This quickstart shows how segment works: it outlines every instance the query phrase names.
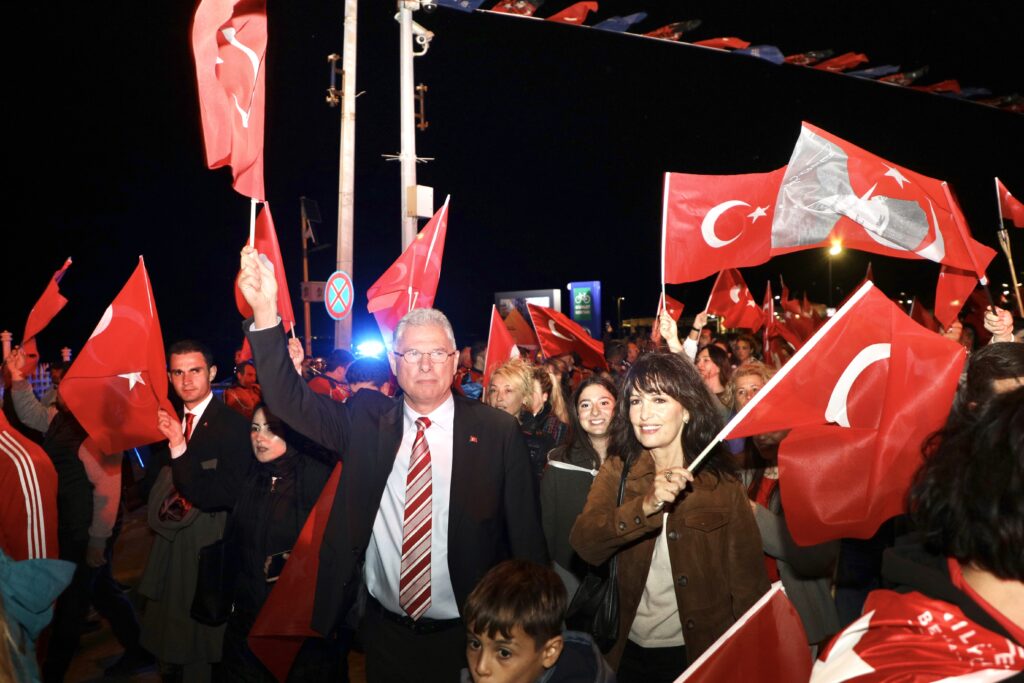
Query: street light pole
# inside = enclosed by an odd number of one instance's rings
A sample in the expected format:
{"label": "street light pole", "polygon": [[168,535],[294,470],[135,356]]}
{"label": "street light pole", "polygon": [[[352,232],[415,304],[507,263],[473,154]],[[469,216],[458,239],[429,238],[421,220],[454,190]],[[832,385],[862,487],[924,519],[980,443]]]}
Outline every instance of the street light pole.
{"label": "street light pole", "polygon": [[621,303],[626,298],[625,297],[616,297],[617,308],[618,328],[619,335],[621,336],[623,331]]}

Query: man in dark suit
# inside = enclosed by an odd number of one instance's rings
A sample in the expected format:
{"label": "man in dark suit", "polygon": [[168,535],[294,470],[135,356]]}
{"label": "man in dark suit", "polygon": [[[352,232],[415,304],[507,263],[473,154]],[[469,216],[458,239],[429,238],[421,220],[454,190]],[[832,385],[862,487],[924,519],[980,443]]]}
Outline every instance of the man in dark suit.
{"label": "man in dark suit", "polygon": [[514,418],[482,404],[451,395],[458,353],[450,324],[441,312],[431,309],[414,310],[399,322],[390,361],[405,396],[388,409],[363,403],[339,404],[312,392],[300,379],[289,359],[276,305],[277,286],[272,271],[251,247],[243,250],[239,287],[255,314],[246,328],[268,405],[286,423],[338,454],[345,463],[321,549],[312,628],[325,635],[339,626],[353,602],[360,579],[364,578],[369,597],[360,629],[366,653],[367,678],[371,681],[456,681],[465,663],[465,628],[459,616],[467,595],[488,569],[509,556],[547,563],[547,554],[524,441]]}
{"label": "man in dark suit", "polygon": [[205,626],[192,619],[190,613],[196,582],[199,549],[222,537],[227,512],[234,504],[238,486],[252,458],[249,421],[215,398],[210,386],[217,372],[209,349],[199,342],[184,339],[169,348],[169,377],[175,392],[185,405],[183,419],[160,410],[156,416],[159,429],[169,440],[155,449],[147,470],[159,472],[149,494],[148,519],[157,535],[138,592],[148,599],[143,619],[141,643],[159,659],[164,680],[211,681],[211,665],[219,661],[224,628]]}

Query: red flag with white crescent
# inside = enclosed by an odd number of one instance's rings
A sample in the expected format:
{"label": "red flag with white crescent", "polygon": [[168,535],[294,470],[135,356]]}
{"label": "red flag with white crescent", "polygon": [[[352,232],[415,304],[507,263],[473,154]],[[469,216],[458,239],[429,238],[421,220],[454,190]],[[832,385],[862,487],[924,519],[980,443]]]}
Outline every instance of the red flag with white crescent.
{"label": "red flag with white crescent", "polygon": [[970,237],[962,214],[943,182],[899,166],[805,122],[782,181],[772,225],[771,256],[840,243],[845,247],[901,258],[930,260],[982,274],[996,252]]}
{"label": "red flag with white crescent", "polygon": [[150,281],[141,256],[137,268],[107,309],[90,337],[60,383],[59,392],[67,406],[104,453],[114,453],[165,439],[157,427],[156,415],[159,408],[175,413],[168,399],[168,380],[161,330]]}
{"label": "red flag with white crescent", "polygon": [[267,31],[266,0],[202,0],[196,10],[192,30],[192,41],[207,166],[212,169],[227,165],[232,168],[234,189],[243,195],[260,200],[266,199],[264,184],[264,126]]}
{"label": "red flag with white crescent", "polygon": [[704,175],[669,173],[665,176],[663,220],[664,281],[671,283],[681,283],[699,280],[728,268],[758,265],[771,258],[771,228],[777,195],[785,172],[783,168],[772,172],[735,175]]}
{"label": "red flag with white crescent", "polygon": [[709,299],[707,311],[724,318],[726,326],[732,328],[745,328],[754,331],[760,329],[764,322],[764,316],[740,273],[737,269],[725,269],[719,273]]}
{"label": "red flag with white crescent", "polygon": [[602,342],[592,338],[587,330],[563,314],[551,309],[528,303],[528,310],[544,356],[550,358],[574,352],[578,354],[584,367],[606,369],[608,368],[604,353],[604,346]]}
{"label": "red flag with white crescent", "polygon": [[[268,202],[264,202],[256,220],[254,235],[254,246],[258,253],[267,257],[273,266],[276,281],[278,286],[277,297],[277,308],[285,330],[290,331],[295,325],[295,316],[288,287],[288,282],[281,252]],[[247,303],[238,286],[236,277],[234,294],[237,308],[244,319],[252,317],[253,313],[251,306]]]}
{"label": "red flag with white crescent", "polygon": [[311,626],[319,568],[319,556],[328,519],[335,500],[343,464],[337,463],[334,468],[314,506],[306,520],[284,568],[259,612],[248,637],[249,646],[253,653],[279,681],[285,681],[304,640],[308,638],[323,638]]}
{"label": "red flag with white crescent", "polygon": [[485,367],[483,375],[483,386],[487,388],[491,374],[494,370],[509,359],[520,355],[519,350],[498,311],[496,306],[492,305],[492,309],[489,327],[489,333],[487,349],[485,356]]}
{"label": "red flag with white crescent", "polygon": [[909,314],[912,319],[927,329],[936,332],[941,332],[941,326],[939,322],[927,308],[923,306],[915,295],[912,301],[911,308]]}
{"label": "red flag with white crescent", "polygon": [[450,195],[408,247],[367,291],[367,311],[373,314],[386,344],[390,346],[393,332],[401,318],[413,309],[432,308],[439,282],[447,227]]}
{"label": "red flag with white crescent", "polygon": [[920,464],[922,441],[945,423],[965,358],[964,347],[922,328],[872,285],[866,282],[730,422],[719,436],[733,438],[790,429],[779,448],[780,490],[791,533],[799,545],[811,545],[835,538],[869,538],[886,519],[901,513],[911,480]]}

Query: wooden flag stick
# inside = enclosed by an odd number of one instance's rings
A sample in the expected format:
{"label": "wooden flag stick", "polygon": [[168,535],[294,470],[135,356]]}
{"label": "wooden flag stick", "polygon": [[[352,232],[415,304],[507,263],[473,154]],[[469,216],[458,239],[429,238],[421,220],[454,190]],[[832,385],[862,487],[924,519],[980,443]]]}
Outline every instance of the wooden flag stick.
{"label": "wooden flag stick", "polygon": [[999,182],[998,178],[994,178],[994,182],[997,196],[997,209],[999,217],[999,227],[997,231],[1000,245],[1008,262],[1015,297],[1020,315],[1024,318],[1024,304],[1022,304],[1020,288],[1017,279],[1008,234],[1004,224],[1001,199],[999,192]]}
{"label": "wooden flag stick", "polygon": [[254,248],[255,232],[256,212],[257,200],[251,197],[250,212],[249,241],[249,246]]}

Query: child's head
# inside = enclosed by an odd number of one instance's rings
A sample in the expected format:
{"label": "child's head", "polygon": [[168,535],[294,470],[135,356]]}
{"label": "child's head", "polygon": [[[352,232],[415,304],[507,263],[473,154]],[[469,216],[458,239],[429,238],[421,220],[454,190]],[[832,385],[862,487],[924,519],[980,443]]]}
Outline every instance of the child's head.
{"label": "child's head", "polygon": [[467,629],[467,658],[474,683],[533,683],[558,660],[563,647],[562,624],[567,606],[567,595],[562,581],[552,569],[536,563],[520,560],[507,560],[489,570],[468,597],[463,614]]}

